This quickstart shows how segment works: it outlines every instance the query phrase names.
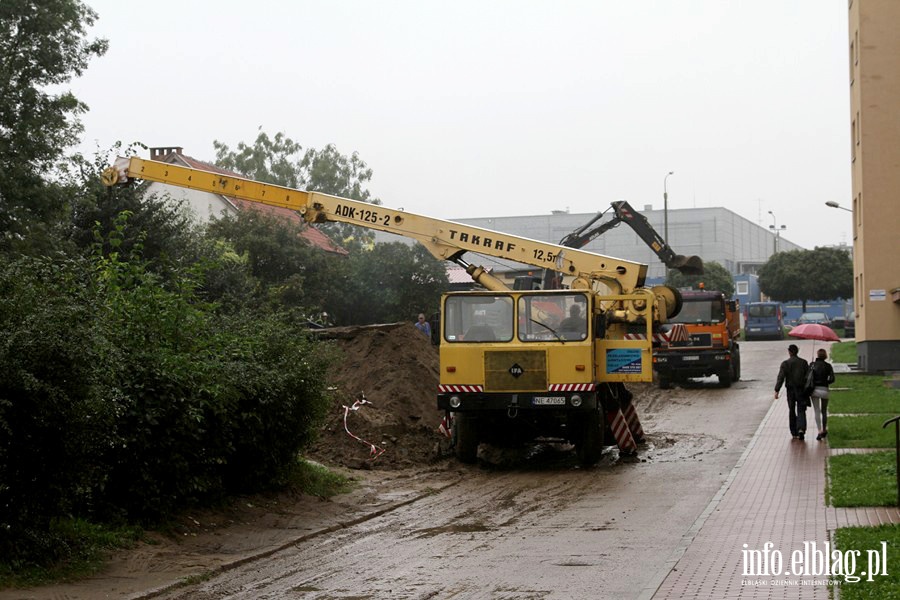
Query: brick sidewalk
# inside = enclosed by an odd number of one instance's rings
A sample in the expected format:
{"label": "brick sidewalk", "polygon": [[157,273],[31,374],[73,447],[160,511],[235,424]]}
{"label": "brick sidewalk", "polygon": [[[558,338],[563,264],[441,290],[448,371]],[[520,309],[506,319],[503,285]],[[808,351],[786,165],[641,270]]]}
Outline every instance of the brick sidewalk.
{"label": "brick sidewalk", "polygon": [[[788,428],[787,403],[783,397],[774,402],[744,453],[716,496],[686,536],[683,546],[670,560],[668,573],[656,590],[645,590],[643,598],[666,599],[695,598],[711,599],[752,598],[830,598],[827,585],[802,585],[803,581],[814,582],[828,577],[767,576],[753,577],[743,575],[745,543],[748,550],[762,550],[767,542],[773,542],[772,550],[779,550],[784,558],[784,568],[789,569],[792,552],[804,549],[804,542],[814,542],[821,551],[836,528],[849,526],[865,526],[900,522],[900,511],[897,507],[844,509],[826,507],[824,499],[826,458],[829,454],[828,444],[808,438],[802,442],[791,438]],[[748,580],[762,580],[769,584],[773,579],[790,583],[775,585],[743,585]],[[807,413],[812,420],[812,409]]]}

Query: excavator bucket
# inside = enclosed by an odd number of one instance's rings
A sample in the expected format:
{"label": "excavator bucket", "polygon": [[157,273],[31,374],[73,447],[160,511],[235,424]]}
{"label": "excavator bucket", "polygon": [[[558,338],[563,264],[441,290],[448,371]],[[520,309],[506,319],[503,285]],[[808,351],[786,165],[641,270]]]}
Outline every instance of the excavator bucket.
{"label": "excavator bucket", "polygon": [[691,256],[675,255],[668,267],[679,270],[682,273],[686,275],[699,275],[704,273],[702,258],[694,255]]}

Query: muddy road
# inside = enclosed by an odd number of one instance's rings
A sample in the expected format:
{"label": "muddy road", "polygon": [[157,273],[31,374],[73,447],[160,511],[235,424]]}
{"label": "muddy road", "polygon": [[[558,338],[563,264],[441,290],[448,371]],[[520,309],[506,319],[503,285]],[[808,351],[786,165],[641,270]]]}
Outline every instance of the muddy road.
{"label": "muddy road", "polygon": [[755,342],[742,345],[743,380],[726,389],[717,387],[715,377],[663,392],[648,386],[638,389],[637,405],[648,440],[636,459],[620,459],[612,448],[595,468],[579,468],[571,450],[552,446],[536,446],[517,453],[482,448],[479,465],[468,467],[453,462],[449,469],[432,471],[427,482],[430,492],[380,515],[330,533],[310,537],[272,555],[223,572],[203,582],[175,589],[157,597],[174,599],[271,598],[503,598],[648,597],[664,577],[730,473],[771,404],[774,378],[786,342]]}

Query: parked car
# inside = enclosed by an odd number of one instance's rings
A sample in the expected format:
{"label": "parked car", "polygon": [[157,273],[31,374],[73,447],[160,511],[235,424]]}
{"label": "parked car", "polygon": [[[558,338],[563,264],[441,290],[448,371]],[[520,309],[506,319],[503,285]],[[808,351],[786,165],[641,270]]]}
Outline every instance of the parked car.
{"label": "parked car", "polygon": [[847,317],[844,328],[844,337],[851,338],[855,338],[855,312],[850,312]]}
{"label": "parked car", "polygon": [[831,326],[831,321],[825,312],[808,312],[802,314],[798,320],[797,325],[816,323]]}

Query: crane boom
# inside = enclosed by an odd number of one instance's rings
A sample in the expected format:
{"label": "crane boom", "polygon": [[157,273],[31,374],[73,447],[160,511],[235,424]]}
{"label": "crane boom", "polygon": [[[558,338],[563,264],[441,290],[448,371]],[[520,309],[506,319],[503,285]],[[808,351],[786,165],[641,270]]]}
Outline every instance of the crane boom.
{"label": "crane boom", "polygon": [[486,274],[482,268],[463,263],[461,257],[467,251],[557,271],[574,278],[572,288],[591,289],[593,281],[600,280],[618,293],[629,293],[643,286],[647,273],[647,265],[535,240],[321,193],[305,191],[259,182],[235,176],[133,157],[117,159],[116,163],[104,172],[104,183],[110,186],[133,179],[149,180],[295,210],[309,223],[335,222],[348,223],[415,239],[421,243],[437,258],[456,262],[465,266],[473,277],[490,289],[507,288],[504,284]]}

